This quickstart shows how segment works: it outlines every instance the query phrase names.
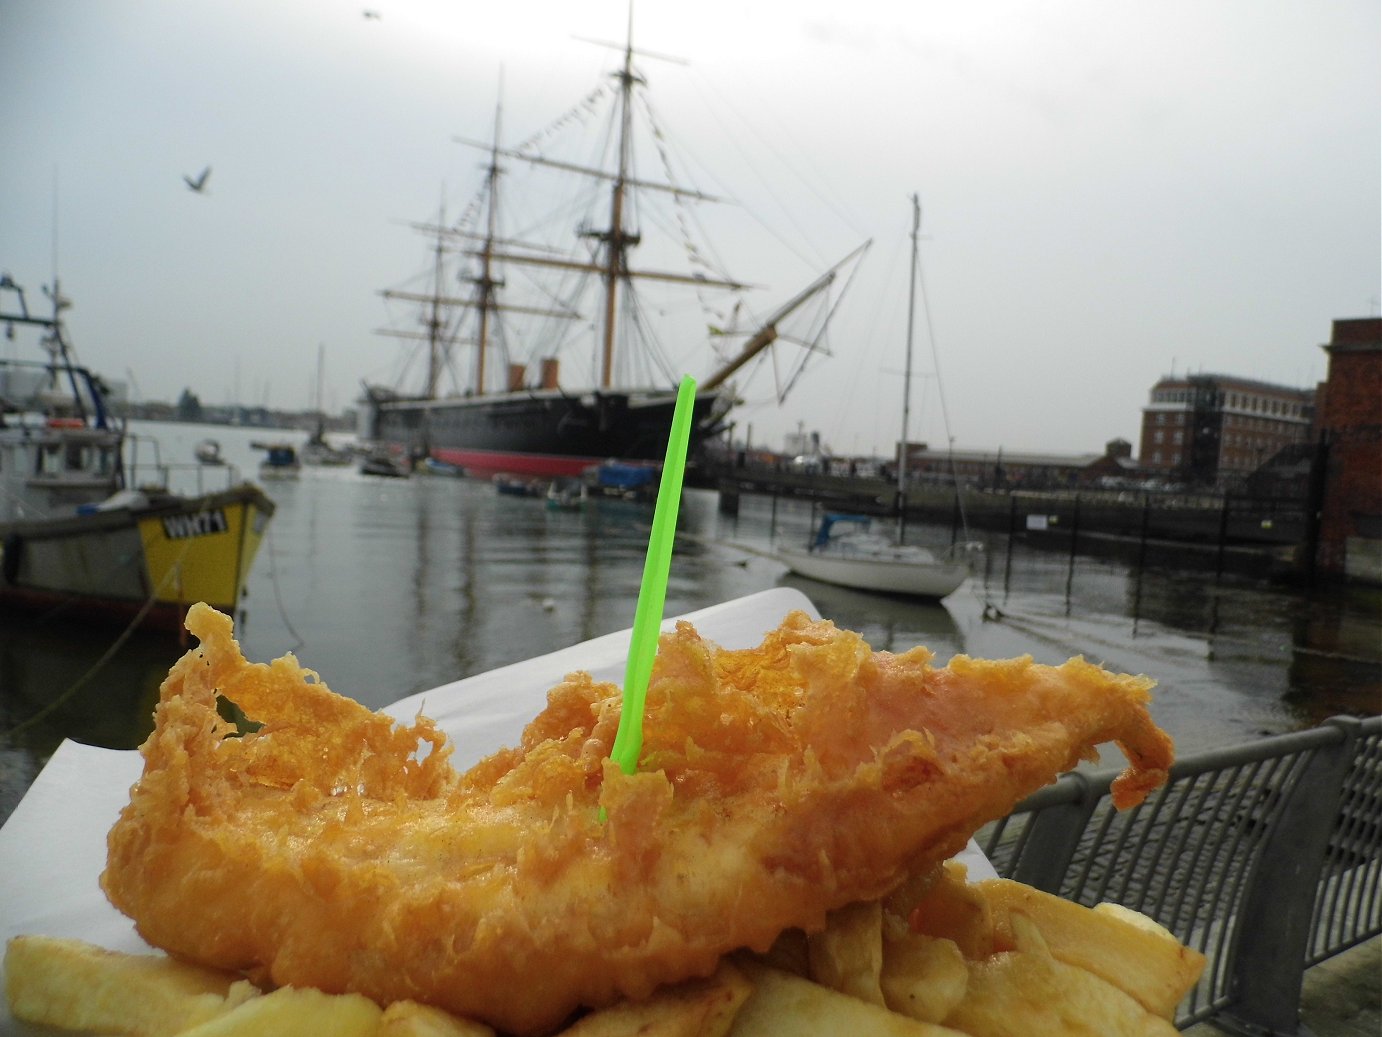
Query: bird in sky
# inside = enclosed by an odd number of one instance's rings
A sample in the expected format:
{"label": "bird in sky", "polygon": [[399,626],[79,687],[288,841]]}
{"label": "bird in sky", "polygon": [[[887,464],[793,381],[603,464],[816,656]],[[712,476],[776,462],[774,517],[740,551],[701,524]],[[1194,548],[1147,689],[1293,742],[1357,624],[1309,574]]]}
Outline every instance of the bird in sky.
{"label": "bird in sky", "polygon": [[369,9],[363,10],[363,17],[367,19],[381,20],[379,12]]}
{"label": "bird in sky", "polygon": [[205,193],[205,186],[212,168],[208,166],[202,170],[202,171],[195,179],[184,174],[183,178],[188,187],[193,191],[197,193]]}

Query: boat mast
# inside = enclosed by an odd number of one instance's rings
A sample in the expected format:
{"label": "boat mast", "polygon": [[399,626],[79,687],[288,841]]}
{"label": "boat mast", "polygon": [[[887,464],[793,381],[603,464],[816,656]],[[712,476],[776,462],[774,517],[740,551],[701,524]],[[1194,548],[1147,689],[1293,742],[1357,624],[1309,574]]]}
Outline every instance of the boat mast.
{"label": "boat mast", "polygon": [[497,283],[492,276],[492,266],[497,229],[497,193],[500,171],[498,161],[501,124],[501,105],[497,103],[489,166],[487,172],[487,219],[486,234],[480,256],[481,268],[478,284],[478,299],[477,356],[473,392],[478,396],[485,394],[485,361],[488,345],[489,316],[494,304],[494,295]]}
{"label": "boat mast", "polygon": [[426,399],[436,399],[441,370],[442,330],[441,310],[444,269],[444,238],[440,230],[445,224],[445,207],[444,202],[439,211],[438,230],[434,251],[434,282],[427,325],[428,357],[428,371],[424,395]]}
{"label": "boat mast", "polygon": [[834,282],[840,270],[863,252],[870,243],[864,243],[765,319],[759,329],[745,343],[738,354],[701,382],[698,391],[707,392],[718,388],[742,367],[775,342],[779,336],[778,324]]}
{"label": "boat mast", "polygon": [[897,478],[898,542],[902,542],[905,532],[906,490],[906,472],[908,456],[908,441],[911,389],[915,298],[917,278],[919,226],[921,215],[918,195],[914,193],[911,198],[913,210],[911,237],[912,245],[909,288],[909,306],[907,323],[901,437],[898,448]]}
{"label": "boat mast", "polygon": [[632,92],[635,84],[641,81],[633,71],[632,20],[631,4],[622,70],[617,73],[620,85],[620,123],[618,164],[611,191],[611,214],[609,231],[600,236],[606,245],[604,276],[606,287],[600,387],[606,389],[612,386],[618,288],[619,280],[627,275],[627,250],[640,241],[640,235],[626,233],[624,229],[624,207],[632,142]]}

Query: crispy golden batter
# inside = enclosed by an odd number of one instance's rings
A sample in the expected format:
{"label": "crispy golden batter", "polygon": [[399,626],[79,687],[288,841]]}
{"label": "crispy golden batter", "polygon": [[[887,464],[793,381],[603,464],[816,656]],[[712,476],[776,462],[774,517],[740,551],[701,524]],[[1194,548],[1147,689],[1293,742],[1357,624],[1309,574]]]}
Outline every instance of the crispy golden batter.
{"label": "crispy golden batter", "polygon": [[[755,649],[729,652],[705,642],[685,622],[663,637],[648,694],[640,772],[625,776],[608,759],[622,704],[618,688],[577,672],[553,689],[517,747],[498,752],[462,775],[448,765],[445,738],[425,717],[406,727],[331,692],[291,657],[256,665],[243,660],[227,617],[199,605],[187,620],[201,644],[175,665],[162,689],[144,771],[110,836],[104,891],[152,944],[194,961],[330,991],[359,991],[383,1003],[411,997],[525,1035],[551,1029],[578,1007],[645,995],[662,983],[712,973],[722,954],[742,946],[764,951],[784,928],[819,929],[828,910],[885,894],[909,873],[955,854],[976,829],[1110,740],[1118,742],[1132,763],[1115,788],[1120,806],[1136,802],[1165,779],[1172,743],[1147,714],[1149,679],[1109,673],[1078,658],[1054,669],[1023,659],[989,663],[960,657],[938,670],[929,652],[873,653],[858,635],[794,612]],[[220,695],[263,727],[242,737],[216,713]]]}

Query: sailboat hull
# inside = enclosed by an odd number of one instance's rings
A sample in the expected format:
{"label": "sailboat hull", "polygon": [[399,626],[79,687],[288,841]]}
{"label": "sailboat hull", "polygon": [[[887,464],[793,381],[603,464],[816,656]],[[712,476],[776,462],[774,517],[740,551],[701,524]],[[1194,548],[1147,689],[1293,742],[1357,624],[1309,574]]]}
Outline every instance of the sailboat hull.
{"label": "sailboat hull", "polygon": [[954,592],[969,574],[968,565],[929,558],[908,558],[870,557],[850,554],[792,548],[778,548],[779,561],[801,576],[853,589],[939,600]]}
{"label": "sailboat hull", "polygon": [[[470,475],[484,477],[505,473],[544,477],[579,476],[588,467],[612,460],[661,462],[665,455],[676,398],[673,391],[567,393],[560,390],[535,390],[490,395],[429,400],[391,399],[370,401],[372,425],[366,437],[389,449],[462,467]],[[693,414],[692,444],[722,431],[721,419],[729,401],[719,392],[697,394]]]}

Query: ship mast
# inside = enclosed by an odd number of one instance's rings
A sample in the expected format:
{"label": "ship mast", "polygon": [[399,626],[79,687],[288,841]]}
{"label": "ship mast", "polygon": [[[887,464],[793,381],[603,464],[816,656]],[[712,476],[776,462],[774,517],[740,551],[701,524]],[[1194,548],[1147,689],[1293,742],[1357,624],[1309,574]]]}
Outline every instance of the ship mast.
{"label": "ship mast", "polygon": [[[444,267],[443,257],[445,249],[442,235],[438,233],[434,251],[434,289],[430,298],[430,308],[427,320],[428,366],[425,397],[431,399],[436,398],[442,363],[441,359],[442,343],[442,323],[441,314]],[[445,226],[445,209],[444,204],[439,213],[438,226]]]}
{"label": "ship mast", "polygon": [[[647,83],[634,65],[632,9],[624,44],[588,41],[622,50],[622,62],[612,77],[617,80],[617,159],[613,169],[592,168],[500,145],[498,112],[493,137],[487,143],[454,136],[455,142],[486,150],[490,154],[488,232],[481,243],[465,252],[481,263],[478,300],[464,304],[480,308],[478,373],[483,373],[483,356],[487,347],[489,311],[508,311],[573,319],[580,318],[574,311],[556,312],[498,303],[496,289],[503,285],[491,277],[492,265],[505,263],[590,274],[598,278],[603,286],[602,331],[597,345],[600,353],[598,387],[607,391],[615,386],[615,356],[621,287],[631,290],[636,279],[716,289],[743,290],[751,286],[734,280],[668,271],[630,268],[629,251],[641,242],[641,233],[627,228],[629,200],[633,191],[644,190],[666,193],[680,199],[714,202],[721,200],[702,192],[670,184],[644,181],[633,175],[634,89]],[[535,255],[528,246],[498,238],[496,224],[498,179],[501,173],[500,156],[609,182],[609,229],[588,228],[577,232],[600,245],[588,259]],[[839,270],[868,247],[867,242],[770,317],[739,353],[699,388],[702,393],[721,386],[734,372],[771,345],[777,337],[777,323],[832,284]],[[483,392],[481,379],[477,377],[475,393]],[[406,293],[384,293],[390,297],[407,298]],[[680,60],[660,55],[650,55],[667,60]],[[480,237],[452,230],[464,237]]]}
{"label": "ship mast", "polygon": [[498,161],[501,120],[501,106],[497,104],[489,165],[487,172],[487,218],[486,233],[480,257],[481,269],[477,287],[477,300],[478,314],[476,371],[473,386],[476,396],[485,394],[485,361],[488,345],[490,314],[494,304],[495,290],[499,285],[492,277],[492,268],[497,228],[499,169]]}
{"label": "ship mast", "polygon": [[623,225],[625,200],[631,149],[632,111],[632,94],[635,84],[643,81],[633,72],[632,9],[630,5],[629,20],[622,70],[617,74],[620,86],[620,122],[618,164],[611,190],[610,229],[602,235],[597,234],[606,246],[604,277],[606,286],[600,387],[606,389],[612,387],[614,347],[619,280],[628,276],[627,250],[639,242],[640,235],[626,233]]}

